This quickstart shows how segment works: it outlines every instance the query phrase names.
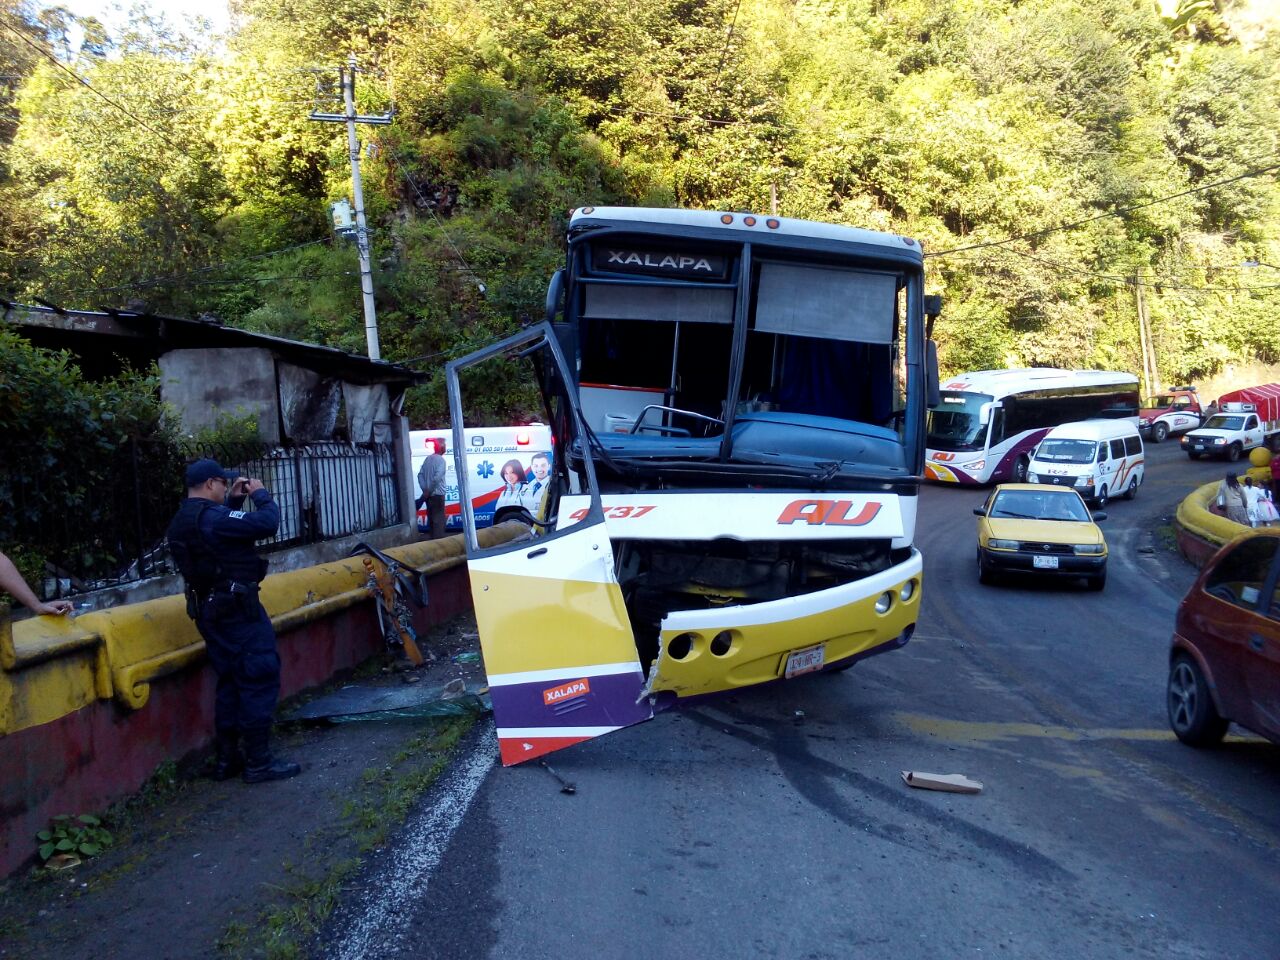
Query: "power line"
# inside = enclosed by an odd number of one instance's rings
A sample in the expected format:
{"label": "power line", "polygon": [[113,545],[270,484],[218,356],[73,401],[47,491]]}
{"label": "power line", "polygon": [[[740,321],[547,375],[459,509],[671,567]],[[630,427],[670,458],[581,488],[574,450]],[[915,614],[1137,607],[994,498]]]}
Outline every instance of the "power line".
{"label": "power line", "polygon": [[486,292],[485,285],[482,278],[474,271],[452,239],[430,202],[424,197],[416,182],[408,170],[403,155],[397,152],[391,154],[409,185],[413,190],[423,208],[426,209],[437,225],[446,242],[467,273],[480,284],[482,294]]}
{"label": "power line", "polygon": [[1242,293],[1280,289],[1280,284],[1241,286],[1208,286],[1183,284],[1178,282],[1179,277],[1163,278],[1157,275],[1129,274],[1107,274],[1070,266],[1046,257],[1008,248],[1005,252],[1049,266],[1063,273],[1068,273],[1106,280],[1119,284],[1143,286],[1150,289],[1207,292],[1238,292]]}
{"label": "power line", "polygon": [[12,35],[50,61],[59,69],[65,72],[91,92],[132,119],[140,126],[152,133],[177,152],[185,156],[186,152],[162,133],[143,121],[127,108],[115,100],[95,88],[85,79],[66,66],[51,53],[32,41],[9,23],[7,19],[0,22]]}
{"label": "power line", "polygon": [[939,257],[957,253],[1005,245],[1013,242],[1045,236],[1054,233],[1071,230],[1098,220],[1117,217],[1186,196],[1228,185],[1232,183],[1258,176],[1280,169],[1280,162],[1264,167],[1247,171],[1242,174],[1224,180],[1202,185],[1142,203],[1099,214],[1076,221],[1040,230],[1012,236],[996,241],[989,241],[925,254],[926,257]]}
{"label": "power line", "polygon": [[68,292],[66,296],[90,295],[125,290],[143,289],[208,273],[221,269],[268,258],[292,251],[328,242],[328,238],[324,238],[292,245],[248,257],[218,263],[182,273],[150,278],[134,282],[105,287],[86,288]]}

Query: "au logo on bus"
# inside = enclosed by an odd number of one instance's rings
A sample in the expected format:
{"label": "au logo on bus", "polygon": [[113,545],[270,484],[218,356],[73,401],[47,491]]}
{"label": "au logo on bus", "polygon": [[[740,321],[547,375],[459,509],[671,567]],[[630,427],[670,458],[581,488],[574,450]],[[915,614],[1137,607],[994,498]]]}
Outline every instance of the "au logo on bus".
{"label": "au logo on bus", "polygon": [[882,508],[882,504],[874,501],[865,502],[856,513],[849,515],[854,506],[852,501],[844,500],[801,499],[793,501],[782,511],[777,520],[778,525],[787,525],[802,521],[811,525],[850,526],[863,526],[873,521]]}

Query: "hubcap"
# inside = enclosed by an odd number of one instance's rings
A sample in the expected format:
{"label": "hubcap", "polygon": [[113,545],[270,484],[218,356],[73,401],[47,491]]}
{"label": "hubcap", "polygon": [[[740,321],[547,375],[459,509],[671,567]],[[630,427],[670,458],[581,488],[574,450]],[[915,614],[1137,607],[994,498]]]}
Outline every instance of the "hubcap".
{"label": "hubcap", "polygon": [[1170,678],[1168,694],[1170,717],[1175,729],[1184,731],[1190,728],[1196,715],[1197,695],[1195,679],[1189,666],[1185,663],[1179,663],[1175,667]]}

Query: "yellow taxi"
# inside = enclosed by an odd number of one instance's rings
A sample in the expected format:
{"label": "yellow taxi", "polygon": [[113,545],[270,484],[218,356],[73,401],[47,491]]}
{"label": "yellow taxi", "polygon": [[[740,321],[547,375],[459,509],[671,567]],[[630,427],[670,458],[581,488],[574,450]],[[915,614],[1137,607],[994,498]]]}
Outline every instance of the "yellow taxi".
{"label": "yellow taxi", "polygon": [[1107,545],[1097,522],[1106,519],[1103,512],[1090,513],[1081,496],[1073,489],[1047,487],[1043,485],[1008,483],[995,487],[984,504],[973,511],[978,517],[977,563],[980,582],[991,584],[1000,573],[1019,573],[1065,577],[1083,577],[1091,590],[1103,590],[1106,580]]}

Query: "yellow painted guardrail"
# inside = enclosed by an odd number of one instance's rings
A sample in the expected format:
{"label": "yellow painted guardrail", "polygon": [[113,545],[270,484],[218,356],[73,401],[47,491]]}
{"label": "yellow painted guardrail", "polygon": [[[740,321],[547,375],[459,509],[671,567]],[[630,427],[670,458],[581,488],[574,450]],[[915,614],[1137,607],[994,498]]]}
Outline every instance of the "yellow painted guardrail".
{"label": "yellow painted guardrail", "polygon": [[[0,736],[52,721],[99,700],[114,698],[121,706],[137,711],[146,705],[153,682],[204,659],[204,643],[187,614],[184,596],[175,595],[86,613],[77,617],[40,616],[14,623],[0,614]],[[261,600],[278,634],[293,630],[370,599],[362,555],[269,576],[262,584]],[[386,554],[431,576],[465,562],[462,538],[455,535],[441,540],[417,542],[384,550]],[[482,546],[496,545],[518,537],[525,528],[513,522],[479,531]]]}
{"label": "yellow painted guardrail", "polygon": [[[1190,533],[1202,539],[1221,546],[1251,528],[1210,512],[1209,507],[1216,497],[1220,481],[1214,481],[1194,489],[1179,505],[1176,512],[1176,522]],[[1269,482],[1270,474],[1267,465],[1270,461],[1270,454],[1255,458],[1264,462],[1258,464],[1251,455],[1251,462],[1256,464],[1246,472],[1256,482]]]}

